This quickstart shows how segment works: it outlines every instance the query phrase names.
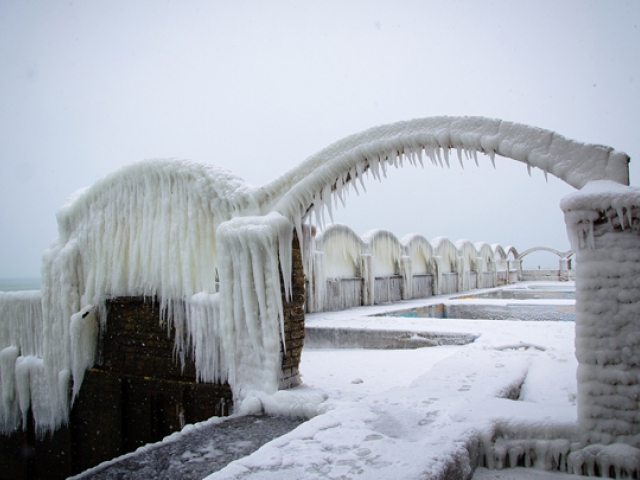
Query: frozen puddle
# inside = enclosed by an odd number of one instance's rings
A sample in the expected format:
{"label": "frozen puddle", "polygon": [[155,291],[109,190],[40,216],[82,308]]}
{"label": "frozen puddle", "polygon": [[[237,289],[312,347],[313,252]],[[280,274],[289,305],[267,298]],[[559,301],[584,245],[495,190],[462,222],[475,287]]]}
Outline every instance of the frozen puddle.
{"label": "frozen puddle", "polygon": [[215,418],[192,427],[187,427],[181,432],[171,435],[161,442],[151,444],[86,471],[72,478],[77,479],[105,479],[123,478],[136,480],[159,479],[200,479],[221,469],[231,462],[252,453],[266,443],[296,428],[304,420],[287,417],[250,416],[242,416],[225,419]]}

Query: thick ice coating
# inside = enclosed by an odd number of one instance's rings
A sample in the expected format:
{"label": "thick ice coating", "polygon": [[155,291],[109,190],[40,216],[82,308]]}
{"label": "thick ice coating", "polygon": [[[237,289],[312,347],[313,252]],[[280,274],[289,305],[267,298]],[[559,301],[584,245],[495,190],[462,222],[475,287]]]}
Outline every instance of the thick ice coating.
{"label": "thick ice coating", "polygon": [[[28,407],[34,410],[39,431],[54,429],[66,420],[72,398],[67,398],[72,375],[74,396],[80,391],[84,370],[94,362],[96,340],[106,297],[139,296],[158,298],[163,316],[175,329],[176,352],[182,360],[189,348],[193,352],[200,381],[228,380],[238,397],[253,391],[273,392],[278,388],[279,348],[282,335],[281,272],[288,292],[293,228],[301,241],[311,241],[303,222],[322,224],[338,202],[344,203],[349,188],[364,188],[364,173],[381,180],[389,167],[423,164],[423,155],[436,165],[450,164],[450,150],[456,149],[459,161],[476,159],[478,152],[509,157],[548,172],[579,188],[588,181],[605,179],[628,184],[627,156],[610,148],[574,142],[552,132],[513,123],[476,117],[434,117],[373,128],[336,142],[263,188],[254,188],[224,169],[185,161],[165,160],[146,161],[119,170],[76,194],[57,213],[59,236],[44,254],[42,266],[42,293],[0,297],[0,373],[2,377],[2,429],[13,430]],[[448,258],[448,245],[434,246],[439,275],[455,270],[456,258]],[[359,258],[361,275],[373,286],[375,272],[371,258],[364,254]],[[309,277],[324,278],[322,259],[302,259]],[[388,266],[411,278],[409,257],[394,256]],[[373,303],[373,290],[364,291],[365,303]],[[386,240],[385,250],[399,250]],[[314,298],[322,302],[321,291]],[[423,254],[428,263],[428,247]]]}

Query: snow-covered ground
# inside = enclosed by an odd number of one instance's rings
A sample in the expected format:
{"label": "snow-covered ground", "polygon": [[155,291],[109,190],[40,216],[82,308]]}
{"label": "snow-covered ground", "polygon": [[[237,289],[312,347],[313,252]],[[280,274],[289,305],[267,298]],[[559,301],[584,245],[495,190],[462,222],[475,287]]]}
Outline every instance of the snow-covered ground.
{"label": "snow-covered ground", "polygon": [[[478,339],[467,345],[427,347],[412,350],[332,349],[304,348],[301,369],[304,385],[260,400],[266,411],[276,412],[317,410],[318,414],[294,430],[213,474],[208,479],[254,478],[265,479],[334,478],[400,479],[421,478],[462,478],[469,464],[469,448],[474,449],[496,429],[526,436],[527,432],[554,432],[560,437],[570,435],[576,422],[576,360],[574,356],[574,323],[554,321],[480,320],[380,317],[367,316],[391,309],[389,305],[307,315],[306,323],[310,327],[332,326],[459,333],[474,334]],[[534,476],[543,472],[522,469],[497,472],[478,471],[475,478],[484,480],[498,478],[555,478]],[[443,302],[443,296],[393,305],[393,309]],[[248,399],[245,406],[249,410],[257,408],[259,402]],[[553,300],[562,306],[566,308],[568,300]],[[565,282],[550,287],[568,286]]]}

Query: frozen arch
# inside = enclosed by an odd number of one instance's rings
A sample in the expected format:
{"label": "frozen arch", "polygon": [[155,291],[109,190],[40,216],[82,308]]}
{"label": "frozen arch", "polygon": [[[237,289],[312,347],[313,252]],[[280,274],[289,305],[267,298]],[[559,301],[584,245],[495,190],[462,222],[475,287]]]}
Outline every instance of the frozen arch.
{"label": "frozen arch", "polygon": [[565,252],[562,252],[556,249],[550,247],[538,246],[537,247],[533,247],[526,250],[519,254],[518,258],[521,259],[530,254],[539,251],[546,251],[552,253],[556,255],[561,259],[567,259],[571,257],[574,253],[571,249]]}
{"label": "frozen arch", "polygon": [[325,206],[332,213],[332,200],[344,202],[343,190],[350,184],[357,190],[356,179],[364,189],[363,174],[370,171],[375,179],[384,176],[389,166],[401,167],[405,161],[411,164],[423,163],[423,153],[433,163],[441,166],[450,164],[450,150],[456,150],[458,159],[462,165],[463,157],[477,159],[478,152],[487,154],[492,160],[498,155],[522,162],[530,170],[533,166],[555,176],[578,189],[593,180],[610,180],[629,185],[628,156],[609,147],[572,141],[552,131],[515,123],[480,117],[431,117],[376,127],[345,138],[320,151],[286,174],[256,192],[256,199],[265,211],[275,210],[296,223],[312,210],[320,222]]}

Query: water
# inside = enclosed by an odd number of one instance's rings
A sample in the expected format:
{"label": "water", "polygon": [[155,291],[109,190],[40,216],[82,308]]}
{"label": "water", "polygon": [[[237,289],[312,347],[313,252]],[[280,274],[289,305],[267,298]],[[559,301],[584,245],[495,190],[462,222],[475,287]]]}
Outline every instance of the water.
{"label": "water", "polygon": [[41,286],[41,282],[40,277],[22,277],[20,278],[0,278],[0,291],[4,291],[6,292],[10,291],[31,290],[40,290]]}

